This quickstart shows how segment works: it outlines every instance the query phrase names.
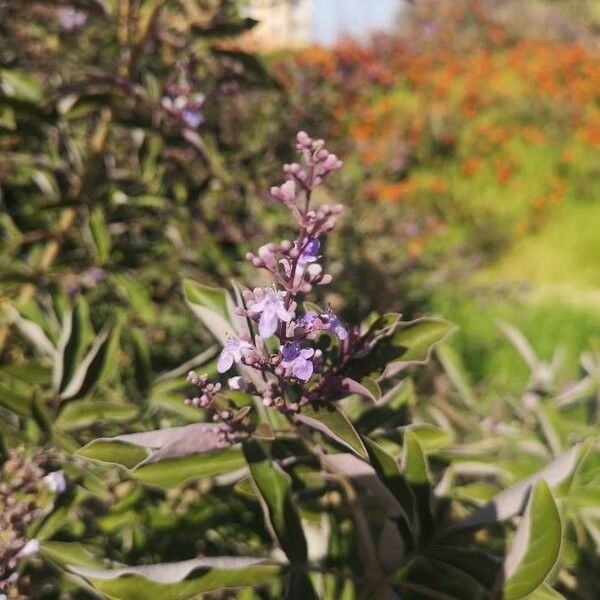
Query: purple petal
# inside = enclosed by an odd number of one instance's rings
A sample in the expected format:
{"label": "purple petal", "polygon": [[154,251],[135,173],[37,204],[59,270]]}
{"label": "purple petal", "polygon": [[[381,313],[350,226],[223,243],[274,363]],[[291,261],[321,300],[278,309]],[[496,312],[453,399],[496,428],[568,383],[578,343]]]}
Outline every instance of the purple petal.
{"label": "purple petal", "polygon": [[308,381],[312,375],[313,371],[313,365],[310,361],[303,359],[297,359],[294,366],[293,371],[294,376],[303,381]]}
{"label": "purple petal", "polygon": [[341,325],[337,325],[334,330],[338,338],[342,341],[346,339],[348,334],[347,335],[347,330]]}
{"label": "purple petal", "polygon": [[221,353],[217,363],[217,370],[219,373],[223,373],[230,369],[233,364],[233,354],[225,348]]}
{"label": "purple petal", "polygon": [[300,355],[302,358],[307,359],[311,358],[314,354],[314,349],[312,348],[307,348],[300,351]]}
{"label": "purple petal", "polygon": [[276,332],[278,323],[277,315],[275,311],[265,310],[262,314],[259,321],[259,333],[262,338],[265,339],[271,336]]}

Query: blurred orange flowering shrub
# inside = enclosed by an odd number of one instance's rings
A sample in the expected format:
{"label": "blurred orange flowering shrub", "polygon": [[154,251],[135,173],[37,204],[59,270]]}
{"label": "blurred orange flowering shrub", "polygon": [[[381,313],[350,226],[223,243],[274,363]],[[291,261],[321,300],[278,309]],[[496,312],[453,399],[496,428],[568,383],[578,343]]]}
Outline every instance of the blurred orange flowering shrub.
{"label": "blurred orange flowering shrub", "polygon": [[[542,227],[552,209],[566,199],[581,200],[582,189],[589,193],[594,170],[592,155],[600,146],[600,53],[580,40],[545,39],[540,25],[540,36],[522,35],[493,12],[491,4],[476,0],[423,1],[406,10],[395,34],[377,34],[367,44],[345,39],[331,49],[309,48],[293,55],[288,70],[302,72],[305,92],[311,96],[311,105],[328,118],[320,123],[321,134],[336,138],[363,168],[350,185],[358,212],[366,205],[364,218],[368,220],[373,201],[396,204],[396,219],[418,226],[420,243],[415,245],[410,237],[398,241],[406,259],[442,246],[433,238],[463,231],[459,244],[479,253],[508,244],[515,232],[525,233]],[[496,230],[490,237],[504,241],[497,247],[468,234],[483,224]],[[428,215],[446,226],[426,229]]]}

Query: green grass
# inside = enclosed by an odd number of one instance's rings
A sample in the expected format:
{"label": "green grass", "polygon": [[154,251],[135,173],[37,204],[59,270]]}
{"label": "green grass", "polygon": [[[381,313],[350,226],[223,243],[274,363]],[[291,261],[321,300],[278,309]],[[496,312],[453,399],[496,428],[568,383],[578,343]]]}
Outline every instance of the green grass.
{"label": "green grass", "polygon": [[600,310],[574,305],[560,301],[532,299],[527,293],[489,291],[466,294],[464,288],[447,288],[441,291],[432,299],[435,311],[457,324],[460,329],[452,336],[450,343],[459,351],[474,382],[486,381],[486,387],[495,391],[518,392],[528,380],[528,371],[517,353],[498,327],[499,321],[506,321],[521,329],[542,359],[550,361],[557,347],[563,347],[566,353],[565,367],[561,374],[563,378],[574,377],[578,374],[578,360],[581,352],[588,349],[593,338],[600,338]]}
{"label": "green grass", "polygon": [[480,280],[485,281],[498,280],[518,283],[525,282],[539,286],[543,294],[552,294],[552,288],[564,300],[577,305],[583,304],[595,306],[600,312],[600,203],[581,202],[565,205],[556,210],[540,232],[524,238],[516,244],[495,264],[481,273]]}

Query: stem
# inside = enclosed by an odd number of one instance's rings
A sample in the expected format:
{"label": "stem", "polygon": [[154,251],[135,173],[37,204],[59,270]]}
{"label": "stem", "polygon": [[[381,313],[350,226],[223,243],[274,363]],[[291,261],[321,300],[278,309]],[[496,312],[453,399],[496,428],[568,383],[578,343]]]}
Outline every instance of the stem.
{"label": "stem", "polygon": [[372,536],[368,521],[360,504],[360,500],[352,484],[343,472],[327,462],[325,455],[319,447],[315,444],[310,436],[299,430],[298,435],[318,458],[321,464],[322,469],[333,475],[344,492],[348,507],[354,520],[359,552],[365,565],[365,575],[378,599],[385,600],[386,576],[379,563],[376,546]]}

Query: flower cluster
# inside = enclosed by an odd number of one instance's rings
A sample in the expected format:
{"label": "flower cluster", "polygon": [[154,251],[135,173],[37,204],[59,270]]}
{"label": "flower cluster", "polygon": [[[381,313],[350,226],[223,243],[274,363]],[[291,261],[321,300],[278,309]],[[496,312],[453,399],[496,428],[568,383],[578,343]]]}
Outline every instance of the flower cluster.
{"label": "flower cluster", "polygon": [[22,558],[36,554],[39,549],[39,540],[27,538],[26,529],[37,518],[44,513],[45,508],[58,494],[62,494],[67,488],[67,481],[62,471],[54,471],[44,475],[43,458],[41,452],[30,457],[22,447],[11,450],[0,471],[0,592],[6,592],[10,598],[16,597],[23,598],[21,587],[25,582],[21,580],[18,564]]}
{"label": "flower cluster", "polygon": [[[264,406],[272,406],[288,415],[296,413],[330,385],[334,365],[313,342],[323,334],[329,335],[339,346],[338,358],[344,356],[351,334],[331,308],[306,310],[300,315],[299,295],[309,293],[314,286],[331,283],[332,275],[325,273],[322,263],[322,239],[334,227],[342,206],[325,204],[313,208],[311,204],[313,192],[332,173],[341,168],[341,161],[326,149],[323,140],[314,140],[305,133],[299,132],[296,147],[301,157],[301,162],[284,165],[285,180],[281,185],[270,188],[271,196],[289,210],[298,225],[297,239],[265,244],[245,258],[256,267],[268,271],[272,279],[271,286],[244,290],[241,295],[242,303],[235,310],[237,315],[246,319],[248,329],[226,340],[217,363],[218,373],[227,373],[236,363],[242,369],[257,371],[262,384],[255,383],[248,377],[234,377],[229,380],[230,389],[241,390],[258,397]],[[199,377],[192,373],[188,381],[201,389],[202,395],[187,402],[213,411],[213,418],[221,422],[228,439],[234,439],[239,427],[233,423],[231,411],[213,409],[215,396],[221,391],[220,383],[208,383],[206,376]]]}
{"label": "flower cluster", "polygon": [[178,121],[184,126],[191,129],[196,129],[204,123],[205,119],[201,109],[206,99],[204,94],[196,92],[197,84],[193,74],[194,66],[194,61],[190,60],[185,63],[178,63],[166,85],[165,93],[161,99],[161,104],[163,108],[174,120]]}

